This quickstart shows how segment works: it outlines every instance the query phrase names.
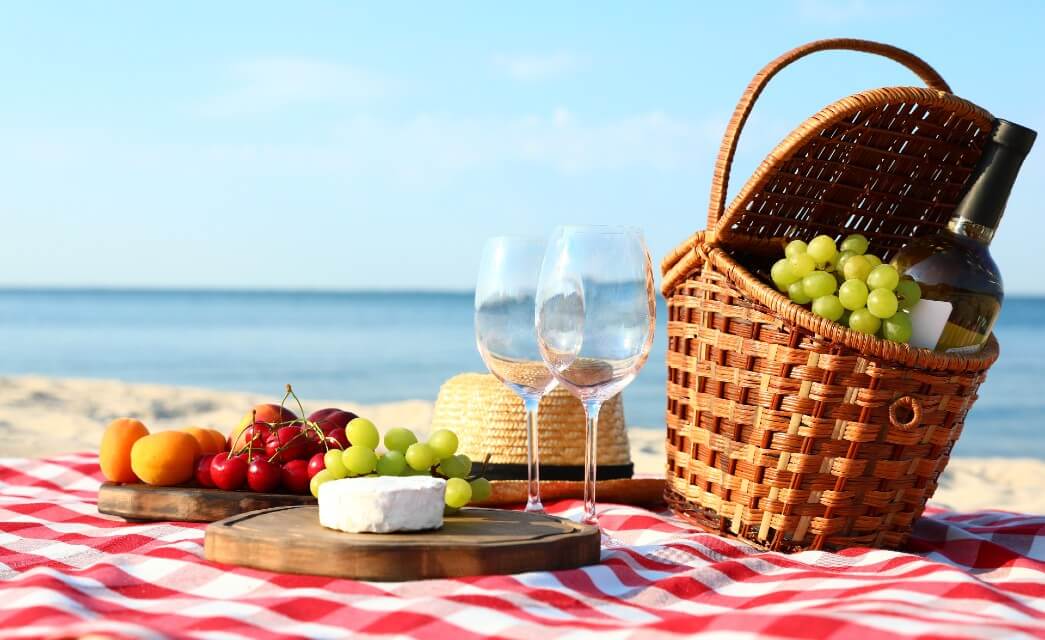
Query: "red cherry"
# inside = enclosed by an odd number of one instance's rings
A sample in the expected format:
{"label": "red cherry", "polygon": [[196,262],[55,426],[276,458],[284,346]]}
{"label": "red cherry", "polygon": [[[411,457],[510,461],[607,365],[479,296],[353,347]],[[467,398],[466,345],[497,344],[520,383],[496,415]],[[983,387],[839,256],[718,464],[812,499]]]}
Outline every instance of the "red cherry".
{"label": "red cherry", "polygon": [[249,462],[257,458],[266,458],[266,450],[262,447],[256,447],[249,449],[244,449],[234,455],[243,458]]}
{"label": "red cherry", "polygon": [[244,456],[236,456],[226,453],[215,455],[211,462],[210,477],[216,487],[226,490],[235,490],[240,489],[244,486],[248,464]]}
{"label": "red cherry", "polygon": [[212,461],[215,455],[205,455],[198,460],[195,471],[195,479],[198,484],[204,487],[213,488],[215,485],[211,477],[210,469]]}
{"label": "red cherry", "polygon": [[344,428],[336,428],[327,433],[326,440],[327,446],[332,448],[347,449],[349,445],[349,442]]}
{"label": "red cherry", "polygon": [[272,429],[268,424],[260,422],[255,422],[242,431],[241,435],[237,444],[238,447],[264,447],[265,439],[272,433]]}
{"label": "red cherry", "polygon": [[309,459],[307,468],[309,480],[321,470],[325,469],[325,464],[324,453],[317,452]]}
{"label": "red cherry", "polygon": [[283,487],[293,494],[304,494],[310,491],[309,487],[310,479],[308,472],[308,464],[305,460],[295,459],[283,465],[281,473],[281,479]]}
{"label": "red cherry", "polygon": [[249,466],[247,470],[246,477],[247,483],[252,491],[261,492],[271,492],[277,489],[281,480],[281,471],[280,467],[262,458],[254,460]]}

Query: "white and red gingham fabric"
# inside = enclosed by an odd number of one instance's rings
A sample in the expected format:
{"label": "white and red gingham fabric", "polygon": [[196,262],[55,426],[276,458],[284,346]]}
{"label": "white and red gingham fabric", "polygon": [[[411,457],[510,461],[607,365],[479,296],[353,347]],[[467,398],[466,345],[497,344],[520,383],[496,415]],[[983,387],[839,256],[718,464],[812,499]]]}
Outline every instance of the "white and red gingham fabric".
{"label": "white and red gingham fabric", "polygon": [[[1045,638],[1045,517],[998,512],[952,513],[934,510],[919,522],[907,553],[857,549],[844,552],[766,553],[695,530],[665,514],[624,506],[603,505],[603,527],[628,546],[603,551],[601,564],[577,570],[406,583],[375,583],[281,574],[212,564],[201,558],[205,525],[173,522],[131,523],[96,512],[95,499],[100,479],[94,454],[76,454],[44,459],[0,459],[0,638],[84,636],[232,638],[378,636],[468,639],[494,636],[524,640],[594,636],[607,640],[630,637],[773,638],[843,639],[869,637]],[[550,504],[552,512],[570,516],[581,507],[575,500]]]}

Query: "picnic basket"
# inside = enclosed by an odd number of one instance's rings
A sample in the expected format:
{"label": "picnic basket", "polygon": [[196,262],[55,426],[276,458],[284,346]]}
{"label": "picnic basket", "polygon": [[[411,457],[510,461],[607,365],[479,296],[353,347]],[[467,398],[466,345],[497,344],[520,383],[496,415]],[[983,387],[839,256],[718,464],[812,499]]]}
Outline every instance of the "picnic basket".
{"label": "picnic basket", "polygon": [[[835,39],[813,42],[787,52],[764,67],[747,86],[726,129],[714,169],[706,230],[692,235],[663,260],[663,293],[668,305],[667,458],[665,499],[679,516],[702,527],[772,550],[836,549],[855,546],[901,547],[931,496],[988,368],[999,355],[994,336],[979,353],[955,355],[917,349],[854,332],[794,304],[761,278],[788,240],[863,233],[886,261],[911,238],[935,232],[946,224],[991,128],[992,116],[981,108],[952,94],[946,82],[923,60],[899,48],[863,40]],[[802,123],[773,149],[727,207],[726,190],[739,135],[758,96],[777,71],[805,56],[822,50],[849,50],[885,56],[907,67],[928,87],[889,87],[860,92],[829,105]]]}

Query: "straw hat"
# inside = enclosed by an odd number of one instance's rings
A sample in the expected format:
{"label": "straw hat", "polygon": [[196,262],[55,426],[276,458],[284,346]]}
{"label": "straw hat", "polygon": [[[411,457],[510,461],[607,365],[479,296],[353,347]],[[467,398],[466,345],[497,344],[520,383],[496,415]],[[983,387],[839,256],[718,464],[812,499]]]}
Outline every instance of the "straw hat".
{"label": "straw hat", "polygon": [[[434,410],[432,429],[446,428],[454,431],[459,437],[459,451],[478,462],[490,453],[491,459],[485,476],[491,479],[526,479],[526,434],[524,405],[518,396],[491,374],[465,373],[452,377],[441,386]],[[565,389],[557,388],[544,396],[538,409],[541,480],[583,480],[585,433],[585,415],[581,403]],[[630,478],[633,472],[621,398],[619,394],[606,402],[600,411],[598,433],[598,479]]]}

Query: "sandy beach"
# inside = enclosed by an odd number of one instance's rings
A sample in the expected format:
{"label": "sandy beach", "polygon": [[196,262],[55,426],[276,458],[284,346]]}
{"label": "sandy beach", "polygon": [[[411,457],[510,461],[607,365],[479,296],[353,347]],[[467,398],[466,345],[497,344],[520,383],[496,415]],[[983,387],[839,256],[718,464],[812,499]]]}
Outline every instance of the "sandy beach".
{"label": "sandy beach", "polygon": [[[267,395],[159,385],[137,384],[109,380],[53,378],[33,376],[0,377],[0,457],[38,457],[68,452],[96,450],[105,425],[115,418],[129,416],[143,420],[152,431],[193,425],[212,427],[227,432],[253,404],[280,400]],[[1045,476],[1045,461],[1029,458],[955,458],[950,461],[933,502],[955,510],[998,509],[1029,513],[1045,513],[1045,494],[1038,485]],[[346,400],[302,399],[307,411],[329,406],[347,407],[370,418],[381,427],[404,426],[422,434],[428,430],[433,407],[431,402],[418,400],[366,405]],[[662,431],[654,429],[629,428],[629,435],[636,474],[659,475],[664,462]]]}

